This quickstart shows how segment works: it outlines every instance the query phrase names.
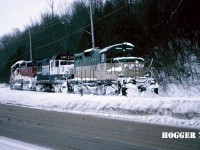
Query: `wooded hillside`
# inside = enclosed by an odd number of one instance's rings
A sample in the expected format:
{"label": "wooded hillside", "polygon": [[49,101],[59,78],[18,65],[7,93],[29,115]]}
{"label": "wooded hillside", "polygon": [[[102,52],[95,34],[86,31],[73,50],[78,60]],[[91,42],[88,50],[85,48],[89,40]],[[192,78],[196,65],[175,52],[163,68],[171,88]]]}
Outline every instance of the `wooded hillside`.
{"label": "wooded hillside", "polygon": [[[155,68],[156,76],[161,84],[174,81],[181,83],[189,81],[192,82],[198,80],[200,71],[199,66],[200,50],[199,46],[200,42],[200,23],[199,12],[197,1],[193,0],[105,0],[93,0],[93,14],[94,26],[95,46],[102,48],[116,43],[129,42],[135,45],[139,56],[149,59],[154,59],[153,65]],[[33,22],[23,31],[16,30],[4,36],[0,37],[0,82],[8,82],[10,70],[10,66],[19,60],[29,60],[30,56],[29,51],[29,30],[30,28],[32,43],[33,55],[33,59],[37,59],[50,58],[52,55],[69,51],[73,53],[81,52],[86,49],[91,48],[91,42],[90,27],[89,2],[86,0],[77,0],[68,8],[63,7],[62,13],[58,14],[54,13],[53,2],[51,6],[51,10],[42,14],[40,22]]]}

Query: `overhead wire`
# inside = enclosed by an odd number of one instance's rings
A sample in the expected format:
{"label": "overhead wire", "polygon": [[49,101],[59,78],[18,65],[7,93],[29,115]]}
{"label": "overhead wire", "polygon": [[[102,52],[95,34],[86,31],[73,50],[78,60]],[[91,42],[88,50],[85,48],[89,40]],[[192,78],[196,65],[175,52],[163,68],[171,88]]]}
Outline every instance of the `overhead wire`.
{"label": "overhead wire", "polygon": [[[69,37],[75,34],[76,34],[81,31],[81,30],[90,26],[90,23],[86,25],[82,27],[81,27],[77,30],[72,33],[58,39],[54,41],[40,46],[33,48],[33,51],[39,49],[50,45],[56,43]],[[94,24],[103,19],[113,14],[126,7],[128,4],[125,5],[110,13],[94,21]],[[14,60],[16,60],[22,56],[26,55],[26,54],[30,52],[28,51],[18,57],[10,61],[4,62],[6,63],[2,63],[0,64],[4,64],[4,65]],[[38,32],[40,31],[35,31]]]}
{"label": "overhead wire", "polygon": [[[52,44],[60,41],[73,35],[85,28],[89,27],[90,25],[90,23],[86,25],[85,26],[80,28],[74,32],[70,34],[68,34],[68,35],[61,38],[57,40],[44,45],[34,48],[34,49],[38,49]],[[94,24],[103,19],[113,14],[127,6],[129,4],[127,4],[114,11],[109,14],[106,15],[100,18],[95,21],[94,20]]]}
{"label": "overhead wire", "polygon": [[[10,41],[12,42],[2,43],[7,46],[8,44],[9,46],[14,44],[28,37],[26,36],[29,36],[29,33],[28,32],[24,32],[22,35],[15,37],[18,39],[14,40]],[[54,20],[44,25],[47,27],[43,27],[45,28],[42,27],[44,29],[36,29],[36,31],[31,31],[31,34],[33,34],[41,31],[46,29],[47,28],[48,28],[56,24],[55,22],[53,25],[48,26],[50,24],[56,20]]]}
{"label": "overhead wire", "polygon": [[[54,19],[59,20],[53,24],[50,23],[52,23],[56,20],[52,20],[46,24],[44,24],[44,27],[41,27],[40,25],[39,29],[38,29],[31,31],[31,33],[32,35],[36,33],[51,27],[61,22],[63,20],[61,19],[60,21],[58,17],[57,17]],[[29,37],[29,33],[27,32],[26,31],[25,35],[20,35],[19,38],[18,36],[16,40],[12,40],[12,42],[2,43],[5,45],[9,45],[9,46],[18,42],[24,39],[25,37],[26,39],[28,35]],[[76,11],[77,13],[82,10],[80,9]]]}
{"label": "overhead wire", "polygon": [[[58,20],[57,16],[55,19],[59,21],[57,23],[56,21],[53,25],[52,23],[56,20],[52,20],[49,22],[42,25],[44,26],[40,26],[39,29],[37,29],[30,32],[33,34],[34,34],[41,31],[46,29],[47,28],[51,27],[59,23],[60,23],[61,20]],[[18,39],[14,40],[10,41],[12,42],[2,43],[5,45],[11,45],[16,43],[25,38],[25,37],[29,35],[29,33],[28,32],[24,32],[26,33],[16,37]],[[81,10],[79,9],[77,12],[78,12]]]}

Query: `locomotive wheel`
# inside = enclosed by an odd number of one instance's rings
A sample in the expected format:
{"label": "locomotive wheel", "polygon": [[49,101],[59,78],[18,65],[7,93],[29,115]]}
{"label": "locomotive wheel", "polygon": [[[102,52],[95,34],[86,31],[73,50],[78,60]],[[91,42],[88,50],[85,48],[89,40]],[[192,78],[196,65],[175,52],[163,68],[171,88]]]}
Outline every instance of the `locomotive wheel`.
{"label": "locomotive wheel", "polygon": [[60,93],[61,92],[61,88],[60,85],[54,85],[53,87],[52,85],[51,91],[54,91],[56,93]]}
{"label": "locomotive wheel", "polygon": [[122,95],[125,96],[127,96],[127,91],[126,93],[127,89],[126,87],[122,87],[122,91],[121,89],[122,93]]}
{"label": "locomotive wheel", "polygon": [[15,88],[13,84],[10,84],[10,89],[12,90],[16,89]]}
{"label": "locomotive wheel", "polygon": [[63,93],[67,93],[68,91],[66,87],[61,87],[60,91]]}
{"label": "locomotive wheel", "polygon": [[46,89],[42,86],[39,90],[39,92],[44,92],[45,90]]}
{"label": "locomotive wheel", "polygon": [[69,93],[74,93],[74,90],[73,85],[69,84],[68,85],[66,91]]}
{"label": "locomotive wheel", "polygon": [[97,94],[100,95],[105,95],[106,93],[106,89],[105,85],[100,85],[102,86],[98,86],[97,89]]}
{"label": "locomotive wheel", "polygon": [[24,83],[22,87],[23,90],[28,91],[29,90],[28,86],[29,85]]}
{"label": "locomotive wheel", "polygon": [[44,92],[45,90],[44,86],[40,85],[37,85],[36,87],[36,91],[40,92]]}
{"label": "locomotive wheel", "polygon": [[154,91],[157,95],[158,93],[158,88],[155,88]]}

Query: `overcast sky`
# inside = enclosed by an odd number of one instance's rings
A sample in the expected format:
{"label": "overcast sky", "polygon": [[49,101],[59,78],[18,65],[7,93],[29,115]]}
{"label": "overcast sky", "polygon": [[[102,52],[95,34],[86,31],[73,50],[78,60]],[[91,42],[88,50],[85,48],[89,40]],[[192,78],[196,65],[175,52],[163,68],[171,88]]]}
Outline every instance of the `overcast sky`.
{"label": "overcast sky", "polygon": [[[52,0],[0,0],[0,36],[4,35],[4,34],[12,32],[13,29],[18,28],[21,30],[23,30],[25,26],[29,25],[31,24],[31,20],[39,20],[40,16],[41,13],[44,12],[49,9],[49,7],[48,2]],[[71,2],[75,0],[54,0],[56,10],[58,11],[62,3],[66,5],[70,5]]]}

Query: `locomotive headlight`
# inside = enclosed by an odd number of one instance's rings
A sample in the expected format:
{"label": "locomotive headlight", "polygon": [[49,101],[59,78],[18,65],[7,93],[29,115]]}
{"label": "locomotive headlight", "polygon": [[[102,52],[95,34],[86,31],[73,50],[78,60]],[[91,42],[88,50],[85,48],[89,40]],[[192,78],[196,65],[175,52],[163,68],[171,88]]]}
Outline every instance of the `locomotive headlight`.
{"label": "locomotive headlight", "polygon": [[139,68],[139,64],[137,63],[139,63],[136,59],[135,64],[135,66],[138,71]]}

